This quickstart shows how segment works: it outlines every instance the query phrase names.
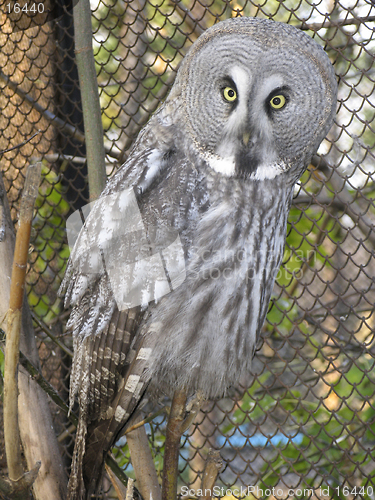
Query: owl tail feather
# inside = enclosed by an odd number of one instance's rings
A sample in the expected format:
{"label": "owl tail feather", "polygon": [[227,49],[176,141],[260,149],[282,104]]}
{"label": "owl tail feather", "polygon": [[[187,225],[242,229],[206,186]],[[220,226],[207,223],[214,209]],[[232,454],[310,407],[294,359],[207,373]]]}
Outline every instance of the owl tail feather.
{"label": "owl tail feather", "polygon": [[100,485],[106,456],[108,452],[115,442],[120,431],[122,430],[124,423],[119,424],[115,419],[112,418],[93,423],[88,429],[86,441],[86,451],[82,463],[82,476],[87,492],[87,499],[91,498],[92,494],[96,493]]}
{"label": "owl tail feather", "polygon": [[143,382],[138,382],[136,394],[127,391],[123,389],[119,392],[114,405],[115,410],[110,417],[94,422],[88,426],[86,437],[86,450],[83,457],[81,470],[84,484],[87,491],[87,499],[91,498],[92,494],[97,492],[102,475],[105,459],[108,452],[136,413],[140,405],[146,387]]}
{"label": "owl tail feather", "polygon": [[68,500],[89,500],[92,494],[96,493],[100,484],[106,455],[124,428],[139,408],[147,387],[148,377],[144,375],[148,357],[140,349],[143,343],[142,337],[132,350],[132,361],[124,378],[120,378],[117,389],[117,393],[111,403],[102,414],[101,418],[90,421],[88,409],[88,400],[85,380],[82,385],[79,397],[80,413],[72,464],[72,468],[68,488]]}
{"label": "owl tail feather", "polygon": [[68,486],[68,495],[67,500],[86,500],[91,499],[92,494],[96,493],[99,488],[102,476],[106,454],[110,449],[114,443],[121,428],[118,423],[113,419],[108,419],[94,422],[87,427],[86,420],[80,418],[78,425],[70,475]]}
{"label": "owl tail feather", "polygon": [[87,426],[85,418],[79,418],[78,426],[77,428],[75,445],[74,450],[68,487],[68,491],[67,500],[83,500],[86,498],[82,467],[83,459],[85,452],[85,443],[87,431]]}

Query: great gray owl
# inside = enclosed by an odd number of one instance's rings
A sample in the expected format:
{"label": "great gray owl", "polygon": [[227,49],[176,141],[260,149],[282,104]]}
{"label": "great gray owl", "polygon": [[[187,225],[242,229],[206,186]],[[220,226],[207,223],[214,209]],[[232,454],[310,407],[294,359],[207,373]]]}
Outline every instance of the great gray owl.
{"label": "great gray owl", "polygon": [[73,249],[62,288],[66,306],[73,306],[68,326],[73,330],[74,356],[71,378],[71,405],[77,393],[80,412],[69,490],[71,499],[85,498],[97,487],[106,454],[145,398],[173,395],[175,389],[182,389],[190,396],[199,390],[207,398],[220,398],[250,369],[256,341],[265,318],[275,277],[283,255],[287,219],[294,186],[333,123],[337,86],[332,65],[322,48],[303,32],[289,25],[253,18],[237,18],[221,22],[206,31],[191,48],[182,63],[168,98],[140,133],[128,160],[108,183],[101,197],[91,211]]}

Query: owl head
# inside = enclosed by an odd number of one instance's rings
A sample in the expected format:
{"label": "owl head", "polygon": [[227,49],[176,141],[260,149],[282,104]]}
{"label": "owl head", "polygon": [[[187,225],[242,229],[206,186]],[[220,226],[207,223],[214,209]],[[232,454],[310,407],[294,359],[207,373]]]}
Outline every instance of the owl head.
{"label": "owl head", "polygon": [[285,172],[295,181],[301,174],[332,125],[336,105],[337,85],[332,64],[323,49],[312,39],[302,31],[287,24],[256,18],[236,18],[221,22],[206,31],[191,48],[181,65],[168,101],[179,100],[187,133],[192,140],[195,148],[211,168],[223,175],[259,180],[271,179]]}

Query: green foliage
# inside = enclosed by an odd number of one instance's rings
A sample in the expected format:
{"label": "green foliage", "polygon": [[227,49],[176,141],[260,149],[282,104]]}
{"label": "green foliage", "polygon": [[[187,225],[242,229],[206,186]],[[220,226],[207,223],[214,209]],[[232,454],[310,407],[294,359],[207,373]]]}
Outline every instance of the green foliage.
{"label": "green foliage", "polygon": [[[30,271],[27,278],[29,303],[35,313],[47,323],[60,312],[60,300],[56,295],[58,287],[64,274],[67,260],[69,256],[69,248],[66,242],[65,223],[66,216],[69,211],[69,204],[63,199],[63,188],[58,176],[44,164],[42,170],[43,179],[36,202],[36,212],[33,222],[33,231],[31,241]],[[60,276],[60,280],[56,279],[56,275]]]}

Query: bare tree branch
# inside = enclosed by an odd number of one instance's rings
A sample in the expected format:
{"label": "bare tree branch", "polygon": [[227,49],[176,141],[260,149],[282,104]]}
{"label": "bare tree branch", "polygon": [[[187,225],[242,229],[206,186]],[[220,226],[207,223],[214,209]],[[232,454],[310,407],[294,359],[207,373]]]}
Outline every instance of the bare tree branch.
{"label": "bare tree branch", "polygon": [[18,149],[25,145],[29,142],[35,137],[41,133],[41,131],[40,130],[35,133],[29,138],[24,141],[23,142],[12,147],[4,150],[0,150],[0,155],[7,153],[16,149]]}
{"label": "bare tree branch", "polygon": [[312,165],[322,171],[327,179],[327,182],[331,184],[334,193],[334,197],[338,203],[342,204],[343,210],[357,225],[366,238],[375,246],[375,223],[368,215],[361,213],[361,209],[351,193],[349,191],[346,185],[346,179],[342,178],[334,168],[330,166],[328,162],[323,158],[317,155],[315,155],[311,161]]}
{"label": "bare tree branch", "polygon": [[35,481],[37,477],[41,464],[40,460],[31,471],[27,472],[21,477],[16,481],[12,481],[9,479],[0,477],[0,492],[7,496],[5,497],[14,500],[24,500],[28,497],[30,489]]}
{"label": "bare tree branch", "polygon": [[[143,425],[137,428],[133,424],[133,430],[126,435],[137,484],[137,488],[145,500],[161,500],[161,492],[156,472],[151,453],[148,438],[145,429]],[[134,423],[142,423],[141,417],[137,417],[134,421]]]}
{"label": "bare tree branch", "polygon": [[32,317],[35,322],[39,327],[58,347],[65,352],[68,356],[73,357],[73,353],[64,343],[60,341],[42,321],[33,313],[31,313]]}
{"label": "bare tree branch", "polygon": [[[33,469],[37,460],[42,459],[41,469],[33,485],[33,492],[36,500],[63,500],[66,496],[66,486],[67,480],[53,427],[52,419],[47,398],[45,394],[35,381],[31,379],[24,369],[20,367],[18,373],[18,408],[19,428],[24,452],[29,470]],[[0,260],[2,264],[0,268],[0,324],[5,331],[7,329],[3,319],[7,314],[7,308],[9,304],[10,290],[10,278],[13,260],[14,248],[14,232],[4,187],[0,176],[0,191],[3,195],[0,198],[4,222],[4,236],[0,243]],[[23,301],[20,343],[21,350],[25,353],[35,366],[39,366],[39,358],[34,335],[30,313],[27,303]],[[26,493],[23,498],[26,499]]]}
{"label": "bare tree branch", "polygon": [[[12,89],[15,93],[34,109],[40,113],[45,119],[63,133],[70,137],[72,137],[81,143],[85,143],[85,136],[79,129],[67,123],[50,111],[46,109],[33,99],[29,94],[25,92],[7,76],[0,70],[0,79],[4,81],[8,87]],[[108,156],[118,159],[120,156],[120,152],[113,151],[111,146],[110,148],[105,147],[105,151]]]}
{"label": "bare tree branch", "polygon": [[166,431],[166,436],[164,456],[163,481],[162,484],[162,500],[176,500],[177,496],[177,487],[178,461],[180,441],[185,415],[185,409],[187,398],[185,391],[176,391],[174,394]]}
{"label": "bare tree branch", "polygon": [[81,0],[74,5],[73,11],[75,40],[75,55],[79,78],[82,105],[85,134],[86,154],[87,160],[90,201],[94,201],[99,197],[105,186],[106,181],[105,160],[105,153],[103,141],[103,131],[96,73],[92,45],[92,37],[91,10],[89,0]]}
{"label": "bare tree branch", "polygon": [[11,481],[17,481],[23,474],[18,419],[18,372],[19,350],[25,280],[33,210],[34,205],[40,181],[41,163],[29,166],[26,176],[24,192],[22,196],[12,271],[9,306],[7,320],[6,350],[4,376],[4,435],[9,477]]}
{"label": "bare tree branch", "polygon": [[213,488],[215,484],[218,474],[222,467],[222,460],[219,451],[214,450],[210,449],[208,455],[206,462],[202,480],[202,491],[203,493],[202,500],[211,500],[213,495]]}
{"label": "bare tree branch", "polygon": [[297,27],[302,30],[309,30],[318,31],[321,29],[336,28],[344,26],[353,25],[362,25],[368,22],[375,22],[375,16],[369,16],[361,18],[360,17],[334,21],[325,21],[322,23],[307,23],[304,21],[299,25]]}

